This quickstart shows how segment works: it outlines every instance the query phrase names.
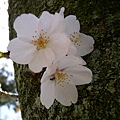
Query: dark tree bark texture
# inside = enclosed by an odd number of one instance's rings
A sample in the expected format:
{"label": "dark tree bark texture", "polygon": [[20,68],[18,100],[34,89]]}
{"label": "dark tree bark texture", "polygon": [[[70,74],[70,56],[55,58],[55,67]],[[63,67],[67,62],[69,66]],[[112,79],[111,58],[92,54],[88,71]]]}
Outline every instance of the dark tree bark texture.
{"label": "dark tree bark texture", "polygon": [[63,1],[59,0],[9,0],[9,20],[10,36],[10,40],[17,36],[13,28],[13,23],[16,17],[24,13],[32,13],[39,17],[43,11],[47,10],[52,13],[58,12],[63,5],[65,8],[65,16],[70,15],[76,15],[80,21],[81,27],[81,32],[92,36],[95,40],[95,48],[93,52],[87,56],[83,57],[87,62],[87,66],[92,70],[93,74],[93,80],[90,84],[82,86],[77,86],[78,91],[79,95],[78,102],[75,104],[68,107],[62,106],[59,102],[55,101],[51,108],[47,110],[44,106],[41,105],[40,100],[40,79],[44,71],[44,70],[40,73],[34,74],[29,70],[27,65],[22,65],[14,64],[15,70],[15,79],[17,87],[23,120],[120,120],[120,74],[118,60],[120,61],[120,31],[120,8],[119,10],[120,4],[120,0],[67,0]]}

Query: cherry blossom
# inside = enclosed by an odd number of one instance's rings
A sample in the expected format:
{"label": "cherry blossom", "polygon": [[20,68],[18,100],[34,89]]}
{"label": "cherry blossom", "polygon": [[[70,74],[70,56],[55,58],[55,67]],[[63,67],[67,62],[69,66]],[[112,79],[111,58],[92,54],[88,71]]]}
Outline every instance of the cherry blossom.
{"label": "cherry blossom", "polygon": [[[80,32],[80,24],[75,15],[71,15],[67,16],[64,18],[64,14],[64,12],[65,8],[63,7],[62,7],[59,14],[63,17],[64,19],[64,24],[63,33],[66,33],[68,37],[71,41],[72,43],[69,47],[68,55],[69,54],[77,54],[79,56],[83,56],[89,53],[93,50],[94,46],[93,47],[94,43],[94,39],[91,36],[87,35],[84,34]],[[76,51],[74,47],[76,47],[77,50]],[[70,52],[73,51],[75,52]]]}
{"label": "cherry blossom", "polygon": [[92,80],[92,74],[91,70],[86,67],[86,63],[81,57],[89,53],[93,50],[94,40],[91,36],[87,35],[84,34],[80,32],[80,24],[75,15],[70,15],[64,18],[64,8],[61,8],[60,13],[51,14],[47,11],[44,11],[39,18],[32,14],[23,14],[17,17],[14,23],[14,28],[17,34],[17,37],[11,40],[8,46],[8,50],[10,51],[10,58],[15,62],[19,64],[28,64],[30,70],[36,73],[41,71],[43,67],[46,67],[46,70],[43,75],[41,79],[41,94],[40,96],[41,102],[48,110],[52,104],[53,104],[55,99],[63,105],[66,106],[70,106],[73,102],[74,104],[77,102],[78,96],[76,85],[82,85],[90,83]]}
{"label": "cherry blossom", "polygon": [[59,59],[63,57],[67,54],[68,50],[68,47],[70,43],[70,41],[66,35],[66,34],[62,32],[63,26],[63,18],[60,14],[56,13],[53,15],[46,11],[44,11],[40,17],[41,18],[37,18],[35,15],[31,14],[22,14],[22,15],[17,17],[14,23],[14,28],[17,34],[17,37],[11,40],[8,46],[8,50],[10,51],[10,58],[15,62],[21,64],[28,64],[30,69],[34,72],[36,73],[41,71],[43,67],[47,67],[51,65],[54,60]]}
{"label": "cherry blossom", "polygon": [[43,75],[42,79],[41,80],[41,94],[40,96],[41,102],[48,110],[53,103],[55,99],[61,103],[62,105],[66,106],[70,106],[72,102],[73,103],[76,103],[78,98],[78,93],[76,88],[75,85],[81,85],[90,83],[92,79],[92,74],[91,70],[84,66],[83,65],[87,64],[83,60],[82,58],[78,58],[73,56],[67,56],[63,58],[62,57],[59,61],[55,61],[50,67],[49,66]]}

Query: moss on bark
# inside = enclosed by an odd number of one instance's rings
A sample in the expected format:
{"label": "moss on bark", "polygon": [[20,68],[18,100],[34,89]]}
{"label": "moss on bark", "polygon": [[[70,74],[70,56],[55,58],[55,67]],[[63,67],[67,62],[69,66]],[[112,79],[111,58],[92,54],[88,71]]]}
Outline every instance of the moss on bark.
{"label": "moss on bark", "polygon": [[19,95],[19,99],[20,101],[23,120],[82,120],[109,120],[107,119],[116,120],[120,120],[119,110],[120,112],[120,83],[119,78],[120,80],[119,67],[118,60],[120,60],[120,43],[119,45],[120,39],[119,33],[120,29],[120,23],[119,25],[120,17],[120,12],[119,8],[120,4],[120,1],[116,0],[65,0],[67,1],[55,0],[9,0],[9,19],[10,35],[10,39],[11,39],[17,36],[13,28],[13,23],[16,17],[23,13],[32,13],[39,17],[42,11],[47,10],[53,13],[60,10],[61,7],[64,6],[66,10],[65,11],[65,16],[72,14],[77,16],[80,21],[81,25],[81,32],[91,35],[95,40],[95,47],[94,51],[90,54],[83,58],[87,61],[87,65],[93,72],[93,81],[91,84],[77,87],[79,94],[79,98],[77,103],[69,107],[63,106],[56,101],[49,110],[48,110],[41,105],[39,100],[40,92],[40,80],[42,73],[40,73],[33,75],[28,68],[27,65],[19,65],[15,64],[15,80],[17,84],[17,88]]}

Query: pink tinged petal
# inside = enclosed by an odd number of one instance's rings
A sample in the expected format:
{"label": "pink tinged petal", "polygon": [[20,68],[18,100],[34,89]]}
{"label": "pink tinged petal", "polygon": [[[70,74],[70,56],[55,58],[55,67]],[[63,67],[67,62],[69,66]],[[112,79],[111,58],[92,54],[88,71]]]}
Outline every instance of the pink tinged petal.
{"label": "pink tinged petal", "polygon": [[41,71],[43,67],[47,67],[50,66],[55,58],[55,56],[51,49],[50,48],[46,48],[44,49],[40,49],[40,50],[36,52],[35,58],[30,62],[29,66],[32,71],[36,73]]}
{"label": "pink tinged petal", "polygon": [[78,98],[78,93],[76,88],[74,84],[70,84],[66,82],[63,82],[61,87],[59,84],[56,84],[55,89],[55,96],[56,100],[60,102],[62,105],[66,106],[70,106],[72,102],[73,103],[76,103]]}
{"label": "pink tinged petal", "polygon": [[69,45],[70,45],[70,41],[65,34],[61,33],[62,34],[54,34],[52,37],[51,35],[50,42],[48,42],[47,47],[51,48],[55,54],[57,60],[58,59],[59,59],[63,57],[67,54]]}
{"label": "pink tinged petal", "polygon": [[[33,36],[39,37],[38,34],[39,36],[38,29],[38,19],[35,15],[31,14],[22,14],[21,16],[17,17],[14,23],[14,29],[16,30],[18,38],[19,37],[23,37],[27,38],[31,40],[33,40]],[[35,32],[36,31],[38,32]]]}
{"label": "pink tinged petal", "polygon": [[55,98],[55,93],[54,86],[55,88],[54,84],[55,85],[53,81],[48,80],[46,81],[45,82],[41,84],[41,92],[40,99],[42,104],[45,105],[45,106],[48,110],[49,108],[53,103]]}
{"label": "pink tinged petal", "polygon": [[11,40],[8,46],[8,50],[10,51],[10,58],[15,62],[21,64],[27,64],[31,61],[34,56],[35,50],[36,50],[34,46],[31,44],[24,42],[17,38],[16,38],[12,40]]}
{"label": "pink tinged petal", "polygon": [[85,65],[86,63],[82,58],[78,58],[74,56],[65,56],[65,57],[59,60],[58,63],[58,69],[60,70],[71,67],[76,66],[80,64]]}
{"label": "pink tinged petal", "polygon": [[81,65],[77,66],[71,67],[69,68],[67,68],[63,71],[66,72],[68,74],[68,78],[73,81],[74,84],[77,85],[81,85],[90,83],[92,80],[92,74],[91,70],[86,67],[85,67]]}
{"label": "pink tinged petal", "polygon": [[70,15],[66,17],[64,21],[64,30],[63,30],[68,36],[73,33],[75,32],[79,32],[80,28],[80,26],[79,22],[76,18],[76,16],[72,15]]}
{"label": "pink tinged petal", "polygon": [[55,15],[48,13],[50,12],[44,11],[41,16],[39,20],[39,32],[42,33],[46,33],[47,31],[47,36],[49,36],[49,37],[53,34],[59,32],[61,32],[63,27],[63,21],[64,19],[60,14],[56,13]]}
{"label": "pink tinged petal", "polygon": [[[45,32],[47,32],[51,31],[52,23],[51,25],[53,18],[52,20],[53,16],[53,15],[46,11],[44,11],[40,17],[39,19],[38,28],[40,33]],[[44,30],[44,31],[43,32],[43,30]],[[49,36],[49,35],[48,34],[48,36]]]}
{"label": "pink tinged petal", "polygon": [[[74,40],[73,38],[73,43],[77,49],[78,50],[78,54],[79,56],[83,56],[89,53],[93,50],[94,46],[93,47],[94,43],[94,39],[90,36],[86,35],[82,33],[81,34],[80,32],[78,37],[75,37],[75,38]],[[76,39],[77,38],[79,38],[77,39]]]}

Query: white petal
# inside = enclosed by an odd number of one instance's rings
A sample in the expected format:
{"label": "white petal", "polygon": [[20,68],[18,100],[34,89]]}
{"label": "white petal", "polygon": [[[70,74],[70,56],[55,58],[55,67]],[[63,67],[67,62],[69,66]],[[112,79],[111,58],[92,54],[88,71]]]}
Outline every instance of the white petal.
{"label": "white petal", "polygon": [[49,78],[50,80],[50,76],[47,71],[48,70],[46,70],[43,75],[41,79],[41,83],[42,83],[48,80]]}
{"label": "white petal", "polygon": [[32,71],[36,73],[41,71],[43,67],[47,67],[50,66],[55,58],[55,56],[51,49],[49,48],[44,48],[46,49],[41,49],[38,51],[37,52],[34,59],[30,62],[29,66]]}
{"label": "white petal", "polygon": [[45,105],[46,108],[49,109],[49,107],[53,104],[55,97],[54,82],[53,81],[47,80],[47,81],[41,84],[41,95],[40,96],[41,102],[44,106]]}
{"label": "white petal", "polygon": [[47,70],[47,74],[52,75],[55,73],[58,68],[58,63],[56,62],[51,65],[52,66],[47,67],[46,72]]}
{"label": "white petal", "polygon": [[[41,59],[45,62],[45,66],[43,67],[49,67],[55,59],[55,55],[51,49],[50,48],[46,48],[42,50],[41,49],[41,54],[42,52],[45,56],[45,59]],[[47,63],[47,64],[46,65],[46,63]]]}
{"label": "white petal", "polygon": [[28,38],[18,37],[21,41],[26,42],[32,44],[33,44],[31,40]]}
{"label": "white petal", "polygon": [[94,39],[90,36],[86,35],[82,33],[80,33],[78,38],[78,42],[77,42],[74,44],[78,51],[78,55],[81,56],[83,56],[89,53],[93,50],[94,46],[93,47],[94,41]]}
{"label": "white petal", "polygon": [[67,55],[75,55],[77,51],[76,47],[72,44],[72,41],[70,45],[69,44]]}
{"label": "white petal", "polygon": [[10,51],[10,58],[15,62],[21,64],[27,64],[31,61],[34,56],[35,51],[35,47],[31,44],[26,42],[24,42],[17,38],[16,38],[12,40],[11,40],[8,46],[8,50]]}
{"label": "white petal", "polygon": [[49,37],[53,34],[59,32],[61,32],[63,27],[63,21],[64,19],[60,14],[56,13],[55,15],[48,13],[50,12],[44,11],[40,17],[39,22],[39,32],[41,33],[43,30],[45,34],[46,31]]}
{"label": "white petal", "polygon": [[58,63],[58,69],[60,70],[70,67],[76,66],[80,64],[85,65],[86,63],[82,58],[78,58],[74,56],[65,56],[65,57],[59,60]]}
{"label": "white petal", "polygon": [[64,16],[63,18],[60,14],[56,13],[55,14],[53,17],[53,21],[52,24],[53,22],[51,30],[51,34],[62,32],[63,28]]}
{"label": "white petal", "polygon": [[55,54],[56,58],[56,59],[60,59],[60,58],[65,56],[66,55],[68,51],[68,47],[70,43],[70,41],[65,34],[61,33],[62,34],[53,34],[55,35],[51,37],[50,40],[50,41],[47,45],[47,47],[51,48]]}
{"label": "white petal", "polygon": [[69,106],[70,106],[72,101],[72,103],[76,103],[78,98],[78,95],[77,90],[75,86],[75,85],[67,83],[68,82],[63,82],[62,86],[63,84],[63,87],[58,84],[56,84],[55,89],[55,94],[56,100],[60,102],[62,105]]}
{"label": "white petal", "polygon": [[41,61],[38,60],[42,57],[41,54],[40,55],[38,51],[36,51],[35,55],[33,56],[35,56],[33,60],[29,63],[29,66],[30,70],[34,72],[35,73],[37,73],[41,71],[43,66]]}
{"label": "white petal", "polygon": [[[51,25],[53,18],[52,20],[53,16],[53,15],[46,11],[44,11],[41,16],[40,16],[38,25],[39,27],[38,26],[40,34],[44,29],[44,33],[45,32],[51,31],[52,23]],[[48,36],[49,36],[49,35],[48,34]]]}
{"label": "white petal", "polygon": [[[16,30],[18,38],[19,37],[23,37],[27,38],[31,40],[33,39],[33,35],[34,36],[40,37],[37,35],[39,35],[38,30],[38,19],[35,15],[31,14],[22,14],[21,16],[17,17],[14,23],[14,29]],[[35,32],[36,30],[37,32],[38,33]]]}
{"label": "white petal", "polygon": [[92,74],[91,70],[86,67],[85,67],[81,65],[77,66],[71,67],[69,68],[67,68],[63,71],[66,72],[68,74],[68,78],[73,81],[74,84],[77,85],[81,85],[90,83],[92,80]]}
{"label": "white petal", "polygon": [[50,65],[52,66],[47,67],[47,68],[42,77],[41,82],[42,83],[46,81],[47,79],[53,77],[51,75],[55,74],[55,73],[57,69],[57,64],[56,63],[54,64]]}
{"label": "white petal", "polygon": [[64,13],[65,9],[63,6],[60,10],[59,14],[64,17]]}
{"label": "white petal", "polygon": [[76,20],[76,16],[72,15],[70,15],[66,17],[64,21],[64,30],[63,30],[68,36],[73,33],[75,32],[79,32],[80,28],[80,25],[78,20]]}

